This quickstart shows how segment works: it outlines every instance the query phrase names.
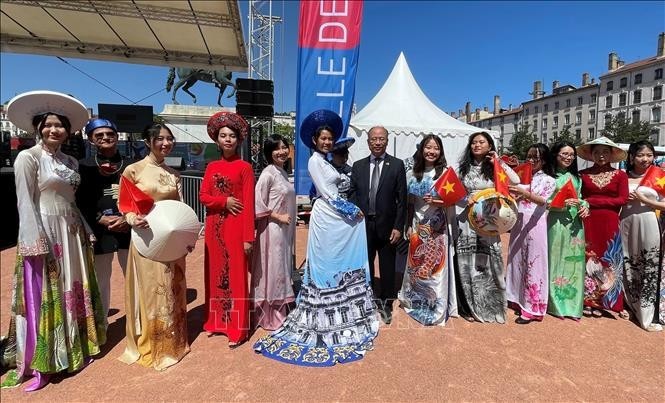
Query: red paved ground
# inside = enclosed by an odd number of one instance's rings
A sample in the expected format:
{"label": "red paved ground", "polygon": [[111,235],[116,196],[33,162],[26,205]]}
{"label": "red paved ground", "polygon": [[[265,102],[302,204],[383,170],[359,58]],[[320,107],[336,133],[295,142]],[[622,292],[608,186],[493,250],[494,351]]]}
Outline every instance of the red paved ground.
{"label": "red paved ground", "polygon": [[[128,366],[116,360],[124,348],[123,279],[119,268],[115,272],[111,307],[120,310],[110,318],[109,341],[103,355],[80,373],[60,378],[42,390],[29,395],[18,388],[1,390],[0,397],[3,402],[21,400],[56,401],[139,401],[149,400],[192,401],[211,400],[290,401],[299,400],[374,401],[419,400],[503,401],[665,401],[665,347],[663,334],[643,332],[633,323],[611,318],[585,319],[578,323],[547,317],[543,323],[522,326],[514,324],[512,312],[506,325],[469,323],[461,319],[451,319],[446,327],[424,328],[411,320],[397,307],[392,325],[381,328],[374,350],[359,362],[327,368],[304,368],[279,363],[257,355],[252,351],[250,342],[232,351],[227,348],[227,339],[222,336],[208,338],[201,332],[203,295],[202,242],[188,258],[189,320],[191,352],[177,365],[161,373],[135,365]],[[1,252],[0,327],[4,334],[8,325],[14,248]],[[297,263],[303,260],[306,228],[298,227]],[[252,342],[265,333],[260,330],[251,338]]]}

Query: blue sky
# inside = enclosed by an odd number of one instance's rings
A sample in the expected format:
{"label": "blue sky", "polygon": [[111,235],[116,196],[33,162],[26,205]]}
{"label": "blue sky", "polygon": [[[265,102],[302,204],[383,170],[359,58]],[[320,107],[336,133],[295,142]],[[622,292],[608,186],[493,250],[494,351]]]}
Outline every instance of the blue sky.
{"label": "blue sky", "polygon": [[[458,111],[469,100],[473,108],[487,106],[491,109],[493,96],[500,95],[502,107],[528,100],[533,81],[542,79],[545,91],[550,92],[552,81],[578,86],[585,71],[596,79],[606,71],[608,53],[614,51],[627,63],[655,55],[658,33],[665,31],[665,1],[593,1],[589,2],[557,1],[538,2],[374,1],[365,1],[356,93],[358,110],[365,106],[380,88],[390,72],[400,52],[404,52],[412,72],[427,96],[444,111]],[[5,102],[18,93],[38,89],[58,90],[72,94],[97,111],[97,103],[130,103],[124,98],[105,88],[55,57],[1,53],[0,58],[0,101]],[[297,55],[298,1],[273,1],[273,12],[285,20],[276,31],[275,66],[275,111],[295,110]],[[68,59],[69,63],[102,81],[132,101],[137,101],[162,89],[166,80],[167,67]],[[201,104],[215,105],[217,91],[209,84],[198,83],[192,89]],[[164,91],[139,103],[145,105],[153,105],[155,112],[160,112],[171,96]],[[247,29],[247,5],[241,1],[243,24]],[[188,95],[178,92],[178,101],[189,104]],[[226,99],[224,105],[234,106],[234,99]]]}

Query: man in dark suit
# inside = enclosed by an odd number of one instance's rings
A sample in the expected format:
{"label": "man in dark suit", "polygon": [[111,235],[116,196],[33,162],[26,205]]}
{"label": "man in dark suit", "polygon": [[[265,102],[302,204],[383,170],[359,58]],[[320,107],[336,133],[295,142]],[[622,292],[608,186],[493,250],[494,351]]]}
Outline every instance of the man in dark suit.
{"label": "man in dark suit", "polygon": [[381,287],[379,309],[383,321],[388,325],[392,319],[392,303],[395,298],[395,263],[396,251],[395,246],[402,237],[406,217],[407,199],[406,176],[404,165],[402,161],[386,153],[388,141],[388,132],[384,127],[375,126],[368,133],[368,144],[371,155],[354,163],[351,178],[350,200],[360,207],[365,217],[368,247],[368,256],[370,267],[370,274],[374,274],[374,263],[375,257],[378,252]]}

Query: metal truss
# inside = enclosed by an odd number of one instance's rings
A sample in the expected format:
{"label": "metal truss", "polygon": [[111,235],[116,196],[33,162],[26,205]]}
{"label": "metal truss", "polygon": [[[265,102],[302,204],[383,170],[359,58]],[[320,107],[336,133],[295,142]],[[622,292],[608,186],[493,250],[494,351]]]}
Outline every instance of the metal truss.
{"label": "metal truss", "polygon": [[281,23],[283,18],[272,15],[272,0],[250,0],[249,5],[249,50],[248,54],[249,62],[248,77],[256,79],[269,80],[273,80],[273,66],[274,60],[273,56],[274,44],[274,27],[276,23]]}

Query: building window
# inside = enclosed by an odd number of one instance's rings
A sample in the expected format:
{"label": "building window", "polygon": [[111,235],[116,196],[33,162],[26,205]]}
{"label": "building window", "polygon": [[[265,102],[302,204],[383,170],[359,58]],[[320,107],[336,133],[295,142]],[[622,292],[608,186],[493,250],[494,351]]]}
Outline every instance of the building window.
{"label": "building window", "polygon": [[620,88],[623,88],[627,86],[627,77],[624,77],[620,79]]}
{"label": "building window", "polygon": [[642,82],[642,75],[641,73],[634,75],[634,84],[641,84]]}
{"label": "building window", "polygon": [[592,127],[591,126],[588,130],[588,139],[591,140],[595,138],[595,129]]}
{"label": "building window", "polygon": [[660,107],[656,107],[652,109],[652,114],[651,118],[652,122],[660,122],[661,120],[661,109]]}
{"label": "building window", "polygon": [[638,109],[634,110],[633,109],[632,116],[632,121],[634,124],[639,122],[640,120],[640,110]]}
{"label": "building window", "polygon": [[567,114],[565,115],[564,116],[564,125],[569,125],[570,123],[570,116],[571,115]]}
{"label": "building window", "polygon": [[609,91],[613,90],[613,81],[609,81],[608,80],[606,88],[608,92]]}
{"label": "building window", "polygon": [[551,127],[555,128],[558,127],[558,116],[554,116],[553,119],[553,126]]}
{"label": "building window", "polygon": [[660,100],[662,97],[662,86],[655,86],[653,90],[653,100]]}
{"label": "building window", "polygon": [[577,105],[580,106],[583,104],[583,97],[578,97],[577,100],[578,104],[577,102]]}
{"label": "building window", "polygon": [[537,120],[533,120],[533,126],[532,126],[535,132],[536,129],[537,131],[538,125]]}
{"label": "building window", "polygon": [[607,113],[605,116],[605,126],[608,126],[610,123],[612,119],[612,115],[611,113]]}
{"label": "building window", "polygon": [[619,101],[618,105],[621,106],[625,106],[627,102],[627,98],[626,93],[623,93],[619,95]]}
{"label": "building window", "polygon": [[664,78],[663,77],[663,68],[659,68],[655,70],[655,78],[656,80]]}
{"label": "building window", "polygon": [[581,140],[581,129],[576,129],[575,132],[575,136],[577,141]]}
{"label": "building window", "polygon": [[634,92],[634,96],[633,103],[641,103],[641,90],[635,90]]}
{"label": "building window", "polygon": [[555,142],[558,138],[558,131],[553,131],[553,138]]}
{"label": "building window", "polygon": [[581,124],[582,118],[582,112],[577,112],[576,115],[575,120],[575,124]]}
{"label": "building window", "polygon": [[590,110],[589,113],[589,120],[590,122],[594,122],[596,118],[596,111],[594,110]]}
{"label": "building window", "polygon": [[597,97],[596,94],[591,94],[591,104],[595,104],[596,102]]}
{"label": "building window", "polygon": [[534,113],[537,114],[539,113],[539,106],[535,106],[534,109]]}
{"label": "building window", "polygon": [[543,108],[543,112],[548,112],[548,104],[544,104]]}
{"label": "building window", "polygon": [[608,95],[606,98],[605,103],[606,108],[608,108],[608,109],[612,107],[612,95]]}
{"label": "building window", "polygon": [[529,108],[526,108],[525,111],[525,115],[527,115],[528,117],[529,113]]}
{"label": "building window", "polygon": [[500,124],[504,124],[504,117],[502,117],[504,116],[500,117]]}
{"label": "building window", "polygon": [[559,101],[555,101],[554,108],[556,110],[560,109],[559,108]]}
{"label": "building window", "polygon": [[515,123],[513,125],[513,131],[514,133],[518,131],[518,125],[519,124]]}
{"label": "building window", "polygon": [[617,118],[620,120],[625,120],[625,112],[620,112],[617,114]]}
{"label": "building window", "polygon": [[566,107],[570,107],[571,105],[571,101],[572,100],[568,99],[566,101]]}
{"label": "building window", "polygon": [[547,143],[547,135],[544,131],[541,136],[541,142],[545,144]]}
{"label": "building window", "polygon": [[547,129],[547,118],[543,118],[542,121],[542,127],[543,129]]}

